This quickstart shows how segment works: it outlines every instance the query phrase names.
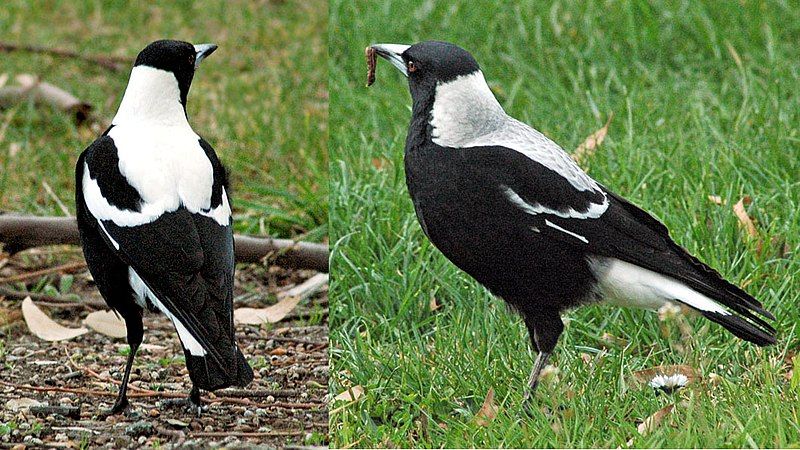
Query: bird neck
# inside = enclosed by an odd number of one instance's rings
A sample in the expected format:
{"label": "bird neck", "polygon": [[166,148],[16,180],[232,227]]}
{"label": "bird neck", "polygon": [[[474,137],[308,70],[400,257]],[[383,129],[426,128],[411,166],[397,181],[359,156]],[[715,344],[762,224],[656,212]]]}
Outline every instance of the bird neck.
{"label": "bird neck", "polygon": [[167,126],[172,125],[188,125],[185,107],[186,94],[180,88],[177,80],[172,72],[161,70],[146,66],[136,66],[133,70],[127,87],[117,113],[112,121],[114,125],[133,122],[143,122]]}
{"label": "bird neck", "polygon": [[479,70],[468,75],[462,76],[445,83],[439,83],[436,87],[434,99],[432,103],[429,120],[431,139],[435,144],[445,147],[463,147],[480,137],[485,135],[501,127],[508,117],[488,86],[481,71]]}

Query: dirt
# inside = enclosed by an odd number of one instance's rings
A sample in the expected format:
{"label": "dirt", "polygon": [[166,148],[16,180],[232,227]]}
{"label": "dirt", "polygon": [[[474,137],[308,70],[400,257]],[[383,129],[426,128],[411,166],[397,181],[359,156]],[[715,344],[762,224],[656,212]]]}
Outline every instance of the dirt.
{"label": "dirt", "polygon": [[[47,342],[32,335],[18,314],[19,299],[0,299],[0,310],[6,312],[7,321],[0,329],[0,375],[0,447],[19,445],[69,448],[78,447],[132,448],[149,447],[251,447],[258,444],[268,447],[325,446],[328,442],[327,389],[328,369],[327,293],[323,291],[304,301],[283,322],[259,326],[237,325],[237,339],[255,372],[255,380],[244,389],[231,389],[202,393],[206,407],[199,417],[185,407],[184,400],[191,387],[178,338],[169,320],[159,313],[145,316],[145,339],[133,366],[129,391],[130,406],[124,414],[109,416],[104,413],[113,404],[124,367],[128,347],[124,340],[90,332],[69,341]],[[312,271],[297,271],[249,265],[238,267],[235,306],[264,307],[276,302],[275,294],[298,284],[314,275]],[[44,308],[44,312],[65,326],[77,327],[92,308]],[[84,271],[75,274],[71,293],[77,293],[84,300],[101,300]],[[48,282],[58,287],[60,274],[49,274]],[[25,281],[29,289],[42,280]],[[9,276],[7,269],[0,276]]]}

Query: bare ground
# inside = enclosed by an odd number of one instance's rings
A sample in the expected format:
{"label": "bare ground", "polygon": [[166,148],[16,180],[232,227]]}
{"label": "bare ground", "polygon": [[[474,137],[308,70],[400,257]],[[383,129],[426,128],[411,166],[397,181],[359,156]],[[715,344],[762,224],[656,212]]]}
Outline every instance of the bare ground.
{"label": "bare ground", "polygon": [[[162,315],[150,314],[145,317],[145,341],[134,362],[129,391],[130,407],[125,415],[107,416],[103,412],[113,404],[129,347],[123,340],[91,332],[68,341],[46,342],[31,334],[19,314],[19,300],[7,298],[0,301],[0,308],[5,317],[0,322],[0,365],[0,446],[92,447],[125,448],[154,447],[263,446],[270,447],[324,445],[328,443],[327,389],[328,369],[327,293],[323,292],[303,302],[283,322],[259,326],[237,325],[237,339],[255,372],[255,380],[245,389],[231,389],[202,393],[207,408],[200,417],[187,411],[183,402],[191,386],[184,364],[182,350],[171,323]],[[314,272],[251,265],[238,267],[235,306],[263,307],[275,302],[274,294],[292,287],[313,276]],[[0,272],[0,276],[5,277],[39,269],[53,260],[24,255],[12,258]],[[77,327],[92,307],[44,307],[43,311],[65,326]],[[91,302],[101,300],[84,269],[74,274],[72,292]],[[48,274],[45,282],[58,286],[61,273]],[[25,280],[26,286],[33,289],[42,279]],[[28,408],[25,403],[39,407]]]}

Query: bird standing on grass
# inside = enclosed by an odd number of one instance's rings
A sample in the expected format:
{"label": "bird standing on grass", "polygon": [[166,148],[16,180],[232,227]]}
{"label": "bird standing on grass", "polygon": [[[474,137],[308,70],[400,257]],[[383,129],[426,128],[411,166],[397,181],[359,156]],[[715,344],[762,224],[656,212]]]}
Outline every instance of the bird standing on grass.
{"label": "bird standing on grass", "polygon": [[130,351],[118,396],[110,414],[119,413],[127,407],[127,384],[135,355],[143,337],[142,313],[144,308],[161,311],[172,320],[184,349],[186,363],[193,386],[188,399],[189,405],[200,414],[200,389],[213,390],[235,385],[245,386],[253,379],[253,372],[235,342],[232,305],[234,266],[234,248],[226,173],[212,147],[194,132],[187,120],[186,101],[195,68],[218,47],[212,44],[192,45],[186,42],[161,40],[149,45],[138,55],[119,109],[109,128],[80,155],[76,168],[76,192],[77,218],[84,254],[90,271],[106,303],[125,320]]}
{"label": "bird standing on grass", "polygon": [[475,59],[461,47],[442,42],[424,42],[414,45],[380,44],[367,48],[370,67],[369,85],[374,79],[374,54],[387,60],[407,77],[414,106],[405,147],[405,165],[407,186],[424,233],[447,258],[520,312],[538,353],[525,394],[526,404],[537,385],[539,377],[563,330],[560,312],[579,305],[605,301],[618,305],[655,309],[672,302],[691,308],[741,338],[761,346],[775,343],[775,331],[764,319],[775,319],[760,303],[675,243],[664,225],[650,215],[589,177],[558,145],[539,132],[507,115],[491,92]]}

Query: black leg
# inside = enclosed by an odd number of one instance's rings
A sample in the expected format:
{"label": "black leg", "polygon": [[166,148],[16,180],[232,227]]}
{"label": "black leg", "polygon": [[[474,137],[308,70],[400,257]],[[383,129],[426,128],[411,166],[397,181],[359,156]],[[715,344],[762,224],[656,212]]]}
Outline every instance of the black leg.
{"label": "black leg", "polygon": [[138,314],[134,314],[125,318],[127,331],[128,335],[127,338],[130,348],[130,352],[127,359],[123,378],[117,398],[113,406],[108,412],[110,415],[122,413],[129,405],[127,397],[127,390],[129,378],[135,356],[143,338],[143,328],[141,314],[140,310]]}
{"label": "black leg", "polygon": [[202,403],[200,394],[200,390],[194,383],[191,391],[187,400],[190,411],[195,412],[199,418],[202,410]]}
{"label": "black leg", "polygon": [[552,311],[547,311],[540,314],[535,317],[528,315],[525,316],[525,322],[530,334],[532,344],[537,349],[538,354],[531,372],[523,399],[523,405],[527,410],[531,407],[532,397],[538,385],[540,376],[542,371],[547,364],[549,358],[555,347],[559,337],[563,331],[563,323],[558,312]]}

